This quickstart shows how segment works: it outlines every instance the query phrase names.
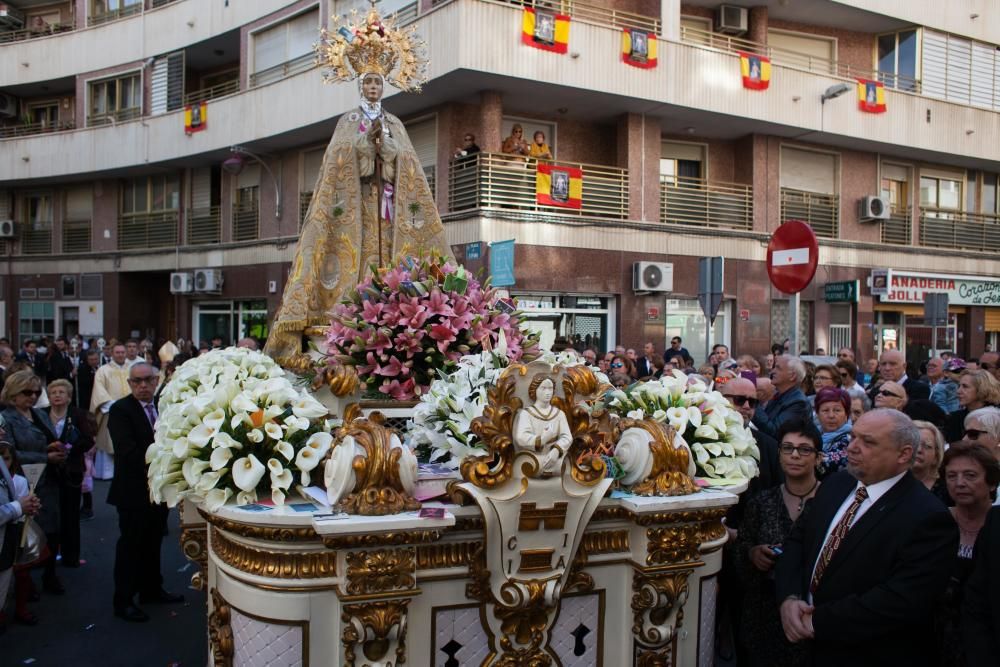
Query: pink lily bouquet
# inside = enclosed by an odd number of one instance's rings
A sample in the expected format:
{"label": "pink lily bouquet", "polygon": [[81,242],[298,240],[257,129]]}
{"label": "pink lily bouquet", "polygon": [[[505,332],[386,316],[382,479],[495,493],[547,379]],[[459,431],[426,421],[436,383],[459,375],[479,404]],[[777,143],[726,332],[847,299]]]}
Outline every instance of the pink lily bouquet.
{"label": "pink lily bouquet", "polygon": [[538,336],[522,332],[517,311],[509,301],[499,299],[494,289],[480,282],[462,267],[440,257],[423,258],[405,257],[397,266],[377,269],[334,309],[327,340],[329,353],[340,363],[354,366],[368,394],[400,400],[411,400],[426,392],[438,374],[453,371],[462,356],[493,348],[502,332],[506,339],[507,353],[510,359],[532,358],[538,354]]}

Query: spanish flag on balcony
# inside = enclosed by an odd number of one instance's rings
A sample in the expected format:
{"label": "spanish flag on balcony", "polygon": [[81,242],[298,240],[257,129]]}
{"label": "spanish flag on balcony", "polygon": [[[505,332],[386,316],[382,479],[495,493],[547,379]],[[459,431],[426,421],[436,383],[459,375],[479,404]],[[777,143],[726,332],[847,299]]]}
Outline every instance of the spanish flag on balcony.
{"label": "spanish flag on balcony", "polygon": [[578,209],[582,208],[582,169],[578,168],[538,162],[536,176],[536,200],[539,205],[544,205]]}
{"label": "spanish flag on balcony", "polygon": [[207,125],[207,102],[203,101],[198,104],[186,106],[184,111],[185,133],[189,135],[206,129]]}
{"label": "spanish flag on balcony", "polygon": [[769,58],[755,54],[739,52],[741,73],[742,77],[743,87],[752,90],[766,90],[769,86],[771,74],[771,66]]}
{"label": "spanish flag on balcony", "polygon": [[864,79],[857,79],[858,108],[862,111],[870,113],[884,113],[887,109],[885,101],[884,85],[880,82]]}
{"label": "spanish flag on balcony", "polygon": [[622,61],[634,67],[649,69],[655,68],[657,64],[657,42],[655,33],[633,28],[624,28],[622,32]]}
{"label": "spanish flag on balcony", "polygon": [[567,53],[569,37],[570,16],[526,7],[523,11],[522,26],[522,42],[527,45],[544,50],[562,54]]}

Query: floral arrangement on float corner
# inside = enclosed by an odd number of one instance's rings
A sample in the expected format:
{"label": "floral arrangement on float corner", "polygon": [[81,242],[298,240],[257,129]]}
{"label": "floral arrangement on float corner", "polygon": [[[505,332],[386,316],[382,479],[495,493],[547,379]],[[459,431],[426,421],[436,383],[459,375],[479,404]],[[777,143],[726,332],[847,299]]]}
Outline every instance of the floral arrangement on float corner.
{"label": "floral arrangement on float corner", "polygon": [[[496,384],[502,372],[512,361],[502,335],[494,350],[461,357],[453,371],[441,371],[431,384],[429,390],[421,395],[419,404],[415,407],[412,419],[407,423],[407,435],[421,460],[441,463],[456,469],[465,457],[471,455],[481,456],[488,453],[471,429],[472,421],[483,414],[487,399],[488,390]],[[560,353],[544,352],[539,357],[550,364],[566,367],[580,365],[585,362],[570,349]],[[591,367],[601,384],[610,385],[607,376],[595,367]]]}
{"label": "floral arrangement on float corner", "polygon": [[605,406],[612,414],[633,419],[651,418],[659,422],[669,424],[691,449],[699,477],[707,478],[709,484],[732,483],[752,478],[758,475],[760,454],[751,430],[744,426],[742,417],[721,393],[697,380],[689,381],[688,375],[676,370],[657,380],[636,383],[625,389],[610,391],[605,398]]}
{"label": "floral arrangement on float corner", "polygon": [[515,360],[529,360],[538,355],[538,335],[521,331],[520,315],[509,300],[499,299],[494,289],[480,282],[463,268],[440,257],[425,258],[405,257],[395,267],[376,269],[340,304],[335,306],[328,335],[328,352],[338,363],[354,366],[368,396],[409,401],[427,392],[438,371],[448,373],[456,369],[463,355],[476,354],[496,343],[502,333],[506,337],[508,357]]}
{"label": "floral arrangement on float corner", "polygon": [[297,389],[284,377],[284,371],[269,357],[256,351],[233,347],[210,352],[181,364],[161,395],[154,439],[146,453],[151,501],[174,507],[184,498],[204,504],[209,511],[216,511],[234,496],[240,505],[268,497],[279,506],[294,483],[309,486],[312,473],[330,448],[333,438],[330,432],[339,422],[327,419],[329,410],[306,391]]}

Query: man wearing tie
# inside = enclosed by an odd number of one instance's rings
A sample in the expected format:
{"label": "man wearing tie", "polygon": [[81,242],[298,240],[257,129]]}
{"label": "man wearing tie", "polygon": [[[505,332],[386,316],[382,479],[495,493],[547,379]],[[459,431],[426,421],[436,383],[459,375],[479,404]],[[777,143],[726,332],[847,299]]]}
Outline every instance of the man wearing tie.
{"label": "man wearing tie", "polygon": [[637,375],[640,379],[653,376],[656,371],[653,361],[653,356],[656,351],[652,342],[647,342],[644,346],[644,356],[636,361]]}
{"label": "man wearing tie", "polygon": [[116,506],[119,517],[120,538],[117,543],[114,570],[114,614],[130,622],[145,622],[150,617],[134,603],[137,593],[141,603],[171,603],[183,601],[183,596],[171,594],[163,589],[160,568],[160,550],[168,512],[166,505],[150,503],[147,479],[146,450],[153,440],[157,413],[153,398],[157,382],[157,373],[151,365],[143,362],[130,367],[128,380],[132,394],[113,403],[109,415],[109,427],[116,454],[115,471],[108,498],[108,503]]}
{"label": "man wearing tie", "polygon": [[958,548],[958,527],[945,507],[909,470],[916,450],[921,444],[920,432],[907,416],[895,410],[876,409],[857,419],[848,448],[848,468],[828,478],[820,487],[805,521],[794,524],[776,568],[776,589],[784,631],[790,642],[813,641],[815,665],[930,665],[934,654],[918,638],[930,636],[934,606],[948,583]]}

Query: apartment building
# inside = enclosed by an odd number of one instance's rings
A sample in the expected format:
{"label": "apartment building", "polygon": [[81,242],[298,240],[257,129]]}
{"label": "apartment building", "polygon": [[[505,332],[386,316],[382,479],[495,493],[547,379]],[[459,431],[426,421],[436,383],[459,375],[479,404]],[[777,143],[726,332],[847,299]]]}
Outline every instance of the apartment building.
{"label": "apartment building", "polygon": [[[680,334],[696,357],[704,344],[705,321],[697,302],[698,257],[725,256],[725,291],[712,337],[740,352],[762,353],[786,336],[792,319],[789,297],[770,287],[765,266],[767,239],[785,219],[805,220],[820,239],[820,266],[796,313],[804,348],[854,346],[864,358],[894,346],[918,363],[932,347],[970,356],[1000,342],[1000,183],[1000,23],[987,20],[988,0],[955,1],[945,16],[935,0],[770,0],[720,2],[664,0],[422,0],[379,6],[402,23],[416,22],[429,47],[431,80],[421,95],[390,95],[385,107],[403,119],[434,191],[456,259],[487,271],[491,243],[515,239],[513,293],[546,336],[630,347]],[[16,340],[44,334],[140,334],[161,337],[263,336],[277,307],[324,150],[339,115],[357,104],[354,85],[322,86],[311,48],[321,25],[363,3],[322,0],[6,0],[0,7],[0,332]],[[541,204],[536,191],[537,161],[515,161],[499,152],[514,123],[546,135],[557,165],[583,174],[579,209]],[[570,17],[566,53],[533,48],[521,39],[525,6]],[[625,29],[656,39],[655,66],[633,67],[622,56]],[[949,293],[949,319],[934,341],[922,307],[927,292]],[[771,65],[767,90],[743,87],[740,56]],[[860,110],[858,80],[879,83],[883,114]],[[456,160],[455,152],[470,131],[483,152]]]}

